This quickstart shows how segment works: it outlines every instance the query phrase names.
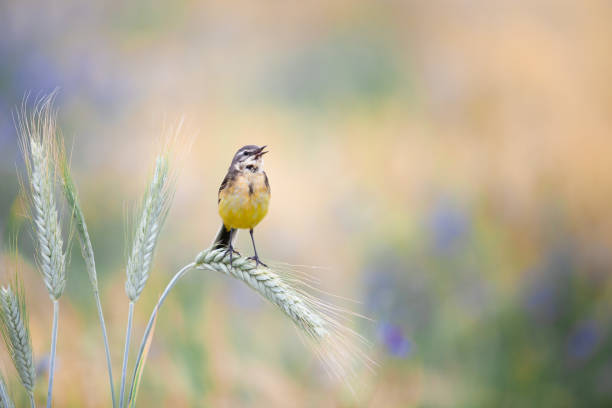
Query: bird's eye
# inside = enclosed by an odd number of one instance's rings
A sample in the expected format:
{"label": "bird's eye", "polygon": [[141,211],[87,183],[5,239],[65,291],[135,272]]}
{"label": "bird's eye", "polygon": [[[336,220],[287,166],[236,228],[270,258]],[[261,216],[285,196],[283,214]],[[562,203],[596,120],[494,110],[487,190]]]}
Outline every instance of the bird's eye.
{"label": "bird's eye", "polygon": [[243,154],[245,156],[249,155],[249,152],[248,151],[244,151]]}

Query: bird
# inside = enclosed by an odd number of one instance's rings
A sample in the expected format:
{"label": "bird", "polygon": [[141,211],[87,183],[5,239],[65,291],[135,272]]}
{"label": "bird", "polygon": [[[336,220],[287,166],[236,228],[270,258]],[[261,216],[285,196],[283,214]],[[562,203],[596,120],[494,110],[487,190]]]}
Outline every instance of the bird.
{"label": "bird", "polygon": [[246,145],[237,150],[233,158],[226,174],[219,188],[218,195],[218,211],[222,220],[222,224],[212,245],[212,249],[226,248],[226,253],[230,254],[230,266],[232,262],[234,253],[240,256],[233,246],[234,240],[239,229],[248,229],[250,234],[254,252],[254,256],[248,258],[255,261],[257,266],[268,266],[259,259],[254,239],[253,230],[267,214],[271,193],[268,177],[263,169],[263,155],[269,152],[265,150],[266,146]]}

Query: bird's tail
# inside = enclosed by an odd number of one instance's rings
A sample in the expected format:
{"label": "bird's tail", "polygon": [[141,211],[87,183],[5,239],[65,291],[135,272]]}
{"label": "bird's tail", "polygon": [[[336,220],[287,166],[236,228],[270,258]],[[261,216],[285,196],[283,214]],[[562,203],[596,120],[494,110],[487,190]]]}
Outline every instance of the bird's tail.
{"label": "bird's tail", "polygon": [[232,243],[236,236],[237,230],[228,230],[223,223],[222,224],[214,240],[212,245],[212,249],[226,248]]}

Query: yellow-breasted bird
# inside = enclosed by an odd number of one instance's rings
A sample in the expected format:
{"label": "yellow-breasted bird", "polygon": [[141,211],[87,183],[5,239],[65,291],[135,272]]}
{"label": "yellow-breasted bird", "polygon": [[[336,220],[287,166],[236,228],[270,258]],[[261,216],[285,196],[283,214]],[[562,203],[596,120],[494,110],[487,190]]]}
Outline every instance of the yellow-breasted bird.
{"label": "yellow-breasted bird", "polygon": [[239,149],[234,156],[227,173],[221,184],[218,194],[218,209],[223,222],[213,244],[214,249],[226,247],[230,255],[230,265],[232,261],[233,252],[239,254],[233,247],[233,242],[238,229],[249,229],[255,255],[251,258],[259,265],[267,266],[258,257],[253,235],[253,229],[267,214],[271,194],[267,176],[263,169],[263,161],[262,156],[267,153],[266,146],[259,147],[254,145],[248,145]]}

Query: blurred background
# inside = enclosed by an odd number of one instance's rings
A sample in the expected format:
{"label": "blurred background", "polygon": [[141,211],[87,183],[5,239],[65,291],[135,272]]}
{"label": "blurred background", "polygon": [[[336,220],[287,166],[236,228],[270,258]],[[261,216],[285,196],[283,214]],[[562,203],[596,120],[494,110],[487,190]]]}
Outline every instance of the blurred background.
{"label": "blurred background", "polygon": [[[330,382],[311,351],[302,344],[289,321],[240,282],[209,273],[193,272],[180,284],[162,309],[139,397],[139,406],[214,407],[529,407],[611,406],[612,402],[612,217],[612,143],[610,139],[612,99],[612,4],[608,1],[360,1],[257,2],[67,1],[3,0],[0,4],[0,226],[5,254],[0,278],[6,283],[15,269],[8,255],[10,238],[20,231],[19,247],[39,376],[37,394],[44,401],[51,314],[50,303],[34,263],[28,223],[19,204],[17,173],[23,171],[12,114],[28,91],[34,96],[60,88],[56,102],[62,134],[72,153],[73,169],[96,254],[103,301],[111,339],[115,379],[119,378],[127,308],[125,292],[125,212],[141,198],[163,127],[185,114],[188,134],[196,135],[192,150],[182,161],[177,194],[158,248],[152,276],[136,308],[134,338],[139,340],[154,303],[172,274],[210,243],[220,223],[216,208],[217,190],[235,150],[246,144],[270,145],[265,165],[273,191],[270,213],[255,231],[262,259],[325,267],[305,270],[320,279],[323,290],[360,301],[347,306],[375,321],[355,321],[355,328],[373,343],[367,351],[379,364],[375,375],[358,371],[356,399],[344,386]],[[103,348],[94,304],[80,253],[75,245],[68,271],[68,290],[62,302],[54,405],[61,407],[102,407],[110,404]],[[16,399],[26,401],[4,352],[2,365]],[[239,236],[238,249],[250,255],[248,233]]]}

